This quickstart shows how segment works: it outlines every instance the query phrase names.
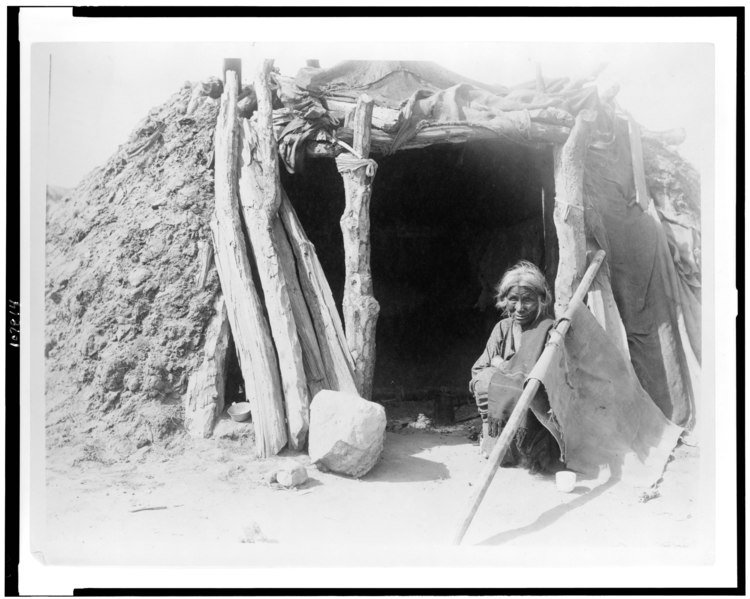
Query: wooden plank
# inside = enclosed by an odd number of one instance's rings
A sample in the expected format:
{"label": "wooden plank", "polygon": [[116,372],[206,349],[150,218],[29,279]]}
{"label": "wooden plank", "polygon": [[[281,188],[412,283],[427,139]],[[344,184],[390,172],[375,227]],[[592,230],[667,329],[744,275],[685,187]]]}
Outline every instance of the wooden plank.
{"label": "wooden plank", "polygon": [[199,256],[200,267],[197,282],[198,289],[204,288],[213,260],[213,245],[209,241],[201,244]]}
{"label": "wooden plank", "polygon": [[293,251],[279,216],[274,219],[273,232],[274,244],[278,251],[281,265],[287,284],[293,315],[301,345],[303,360],[310,396],[313,397],[318,391],[331,388],[327,378],[323,360],[310,313],[298,279],[296,262]]}
{"label": "wooden plank", "polygon": [[271,93],[267,79],[273,62],[266,60],[253,81],[259,107],[251,120],[243,119],[240,133],[241,147],[241,163],[239,183],[239,194],[254,257],[265,298],[265,305],[277,353],[287,419],[289,445],[296,450],[302,449],[306,442],[309,425],[309,407],[310,401],[299,338],[290,300],[287,283],[272,233],[274,220],[281,202],[281,188],[278,169],[277,146],[273,130]]}
{"label": "wooden plank", "polygon": [[332,390],[358,393],[353,374],[353,362],[347,346],[339,316],[327,281],[313,245],[307,237],[288,198],[282,188],[282,200],[279,213],[297,262],[300,285],[311,315],[326,371],[327,378]]}
{"label": "wooden plank", "polygon": [[258,457],[266,457],[277,454],[286,444],[287,438],[284,422],[283,401],[276,357],[269,329],[253,279],[246,241],[241,224],[237,191],[237,74],[229,70],[218,117],[215,138],[215,212],[210,222],[217,269],[242,372],[251,405]]}
{"label": "wooden plank", "polygon": [[589,110],[582,110],[576,118],[576,122],[566,143],[554,148],[555,199],[554,220],[558,241],[559,261],[555,284],[555,315],[559,318],[565,310],[584,273],[586,266],[586,238],[584,224],[583,183],[585,157],[596,113]]}
{"label": "wooden plank", "polygon": [[[341,172],[345,190],[346,204],[340,221],[345,253],[345,275],[344,294],[342,303],[347,343],[354,362],[354,374],[360,396],[371,399],[375,364],[375,332],[380,306],[373,296],[373,288],[370,264],[371,247],[370,236],[370,203],[372,192],[372,176],[367,173],[367,164]],[[353,120],[354,133],[353,148],[362,160],[369,156],[371,123],[373,100],[364,95],[358,101]]]}

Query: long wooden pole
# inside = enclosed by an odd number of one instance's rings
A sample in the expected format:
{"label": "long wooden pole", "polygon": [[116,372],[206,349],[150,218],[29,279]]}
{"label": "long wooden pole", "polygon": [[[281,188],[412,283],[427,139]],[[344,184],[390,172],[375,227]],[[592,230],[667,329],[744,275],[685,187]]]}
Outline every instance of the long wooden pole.
{"label": "long wooden pole", "polygon": [[558,324],[550,331],[550,338],[532,372],[536,376],[529,379],[504,428],[488,459],[488,463],[480,476],[480,480],[462,515],[453,537],[453,544],[460,544],[474,517],[512,440],[517,432],[518,426],[540,387],[540,379],[556,355],[569,328],[573,309],[584,299],[593,280],[606,254],[601,249],[594,257]]}
{"label": "long wooden pole", "polygon": [[[380,306],[373,296],[373,288],[370,264],[371,247],[370,236],[370,201],[372,193],[372,173],[368,173],[368,165],[363,165],[341,173],[345,188],[346,204],[340,221],[345,251],[345,281],[342,305],[347,343],[354,362],[355,378],[360,395],[368,400],[371,396],[375,363],[375,335]],[[353,116],[354,150],[363,161],[369,157],[371,133],[371,120],[374,101],[364,94],[359,98]]]}
{"label": "long wooden pole", "polygon": [[223,294],[225,298],[231,330],[234,338],[251,408],[256,440],[256,450],[260,458],[276,455],[287,443],[278,366],[270,332],[253,279],[246,241],[240,218],[237,184],[238,155],[237,102],[238,81],[236,72],[228,70],[217,123],[215,138],[215,211],[210,223],[215,253],[215,260]]}
{"label": "long wooden pole", "polygon": [[268,79],[272,61],[265,61],[254,81],[258,108],[252,120],[241,119],[241,164],[239,184],[239,194],[258,272],[265,298],[265,304],[277,354],[286,410],[289,446],[298,451],[305,446],[309,424],[309,396],[300,342],[294,317],[287,282],[273,234],[274,222],[277,216],[282,196],[278,168],[277,150],[272,121],[272,102]]}

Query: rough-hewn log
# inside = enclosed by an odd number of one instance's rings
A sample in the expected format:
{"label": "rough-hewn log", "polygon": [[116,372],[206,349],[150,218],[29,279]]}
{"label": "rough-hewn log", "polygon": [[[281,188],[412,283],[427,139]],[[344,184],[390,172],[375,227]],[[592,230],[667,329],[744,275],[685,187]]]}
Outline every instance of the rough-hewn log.
{"label": "rough-hewn log", "polygon": [[296,262],[293,251],[279,216],[274,219],[273,228],[273,236],[275,247],[277,248],[291,303],[293,315],[302,350],[302,354],[310,397],[314,397],[322,389],[332,389],[326,375],[325,368],[312,319],[298,279]]}
{"label": "rough-hewn log", "polygon": [[307,237],[288,198],[282,188],[282,200],[279,213],[297,261],[300,284],[313,321],[330,388],[334,390],[357,393],[353,370],[353,362],[347,346],[340,319],[329,286],[313,245]]}
{"label": "rough-hewn log", "polygon": [[204,242],[201,246],[199,255],[200,267],[197,282],[198,289],[202,289],[205,285],[213,260],[213,246],[211,242]]}
{"label": "rough-hewn log", "polygon": [[[568,126],[539,121],[530,121],[528,139],[524,138],[516,131],[509,132],[487,126],[454,125],[435,125],[420,131],[415,137],[399,147],[399,150],[419,149],[442,143],[463,143],[473,140],[505,139],[514,141],[527,147],[538,148],[550,143],[561,144],[567,140],[571,130]],[[339,147],[328,142],[318,141],[307,142],[306,154],[313,158],[334,157],[341,152]],[[384,155],[390,151],[394,137],[382,131],[372,129],[370,155]],[[353,141],[353,133],[351,129],[344,127],[337,130],[337,138],[351,145]]]}
{"label": "rough-hewn log", "polygon": [[257,452],[260,457],[275,455],[286,445],[287,437],[284,422],[283,401],[276,357],[268,326],[253,280],[246,242],[241,223],[237,190],[238,137],[237,132],[237,77],[235,72],[228,72],[217,123],[215,138],[215,212],[211,221],[211,228],[217,268],[248,397],[251,404]]}
{"label": "rough-hewn log", "polygon": [[579,113],[569,138],[563,145],[554,147],[554,167],[556,196],[554,214],[554,219],[559,249],[559,261],[555,284],[555,314],[558,318],[563,314],[586,269],[586,238],[584,224],[583,187],[584,161],[596,113],[589,110],[584,110]]}
{"label": "rough-hewn log", "polygon": [[354,362],[355,380],[361,397],[371,399],[375,362],[375,333],[380,306],[373,296],[373,288],[370,264],[371,247],[370,236],[370,206],[373,172],[368,172],[367,160],[369,153],[373,100],[364,94],[357,103],[353,120],[353,148],[360,159],[359,166],[346,166],[337,160],[344,184],[346,200],[344,212],[340,220],[345,254],[345,279],[343,301],[343,310],[347,343]]}
{"label": "rough-hewn log", "polygon": [[224,407],[226,360],[230,334],[228,314],[223,296],[219,293],[214,303],[215,314],[210,320],[205,332],[202,352],[203,356],[202,362],[192,373],[189,379],[184,402],[185,408],[185,427],[191,435],[203,438],[210,437],[217,417],[222,411]]}
{"label": "rough-hewn log", "polygon": [[239,183],[239,194],[254,257],[265,298],[265,304],[277,353],[286,409],[289,445],[295,450],[302,449],[306,442],[309,425],[309,397],[300,344],[286,281],[272,234],[274,220],[281,202],[281,188],[278,169],[277,146],[273,131],[271,93],[268,84],[268,75],[273,61],[265,61],[254,82],[259,107],[251,120],[242,119],[241,139],[241,163]]}

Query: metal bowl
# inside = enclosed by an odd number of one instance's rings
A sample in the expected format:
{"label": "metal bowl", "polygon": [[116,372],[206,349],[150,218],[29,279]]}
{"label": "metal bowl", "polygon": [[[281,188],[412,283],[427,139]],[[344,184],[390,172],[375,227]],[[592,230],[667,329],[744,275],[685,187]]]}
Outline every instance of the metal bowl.
{"label": "metal bowl", "polygon": [[240,402],[238,403],[233,403],[227,410],[227,412],[233,420],[237,422],[241,422],[247,420],[251,415],[250,406],[250,402]]}

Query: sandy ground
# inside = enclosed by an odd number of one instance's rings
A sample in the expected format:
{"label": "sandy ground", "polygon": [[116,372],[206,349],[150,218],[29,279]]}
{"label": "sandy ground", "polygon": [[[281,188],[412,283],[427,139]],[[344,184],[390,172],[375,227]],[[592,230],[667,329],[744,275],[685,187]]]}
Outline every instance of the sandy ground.
{"label": "sandy ground", "polygon": [[[253,458],[250,425],[224,421],[221,439],[190,440],[177,452],[150,445],[123,463],[105,464],[93,457],[73,459],[62,450],[48,457],[44,559],[51,564],[182,564],[190,556],[202,555],[219,566],[236,548],[262,544],[299,548],[319,546],[445,546],[486,461],[478,455],[477,442],[470,439],[473,423],[441,429],[418,430],[409,426],[387,434],[384,452],[378,465],[360,481],[317,470],[305,454],[290,454],[263,461]],[[676,550],[699,547],[703,525],[696,489],[700,459],[698,449],[680,444],[654,499],[643,503],[631,487],[605,480],[581,481],[571,494],[557,492],[552,476],[531,475],[523,469],[500,469],[465,539],[465,545],[553,549],[576,548],[672,548]],[[300,489],[284,490],[265,482],[266,475],[277,467],[281,459],[296,459],[307,467],[311,479]]]}

